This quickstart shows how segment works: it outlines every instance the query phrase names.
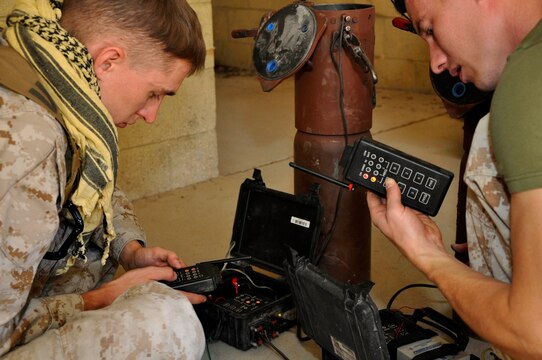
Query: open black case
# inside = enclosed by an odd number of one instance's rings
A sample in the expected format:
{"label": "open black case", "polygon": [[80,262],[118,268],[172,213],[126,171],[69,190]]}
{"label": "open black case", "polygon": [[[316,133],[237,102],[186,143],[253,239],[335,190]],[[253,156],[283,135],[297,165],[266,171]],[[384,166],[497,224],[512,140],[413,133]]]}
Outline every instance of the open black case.
{"label": "open black case", "polygon": [[[325,360],[331,359],[356,360],[400,360],[409,359],[422,360],[445,359],[466,359],[464,355],[454,356],[466,348],[468,337],[457,324],[450,319],[430,308],[416,309],[412,315],[405,315],[398,310],[384,309],[379,310],[369,295],[374,284],[368,280],[358,284],[347,284],[339,282],[312,264],[307,258],[300,256],[293,250],[285,263],[287,276],[297,307],[299,321],[305,333],[322,347]],[[450,342],[437,342],[439,333],[433,329],[449,336]],[[421,327],[420,323],[428,324],[430,327]]]}
{"label": "open black case", "polygon": [[251,256],[251,260],[228,263],[222,270],[222,282],[208,297],[208,301],[195,307],[208,339],[212,341],[220,340],[239,349],[244,350],[260,345],[270,340],[296,323],[296,312],[292,295],[284,274],[283,264],[291,249],[311,259],[320,231],[321,206],[318,194],[318,185],[314,186],[308,194],[294,195],[267,188],[263,180],[259,169],[254,169],[253,179],[246,179],[241,186],[233,227],[230,256],[234,257]]}
{"label": "open black case", "polygon": [[305,258],[293,251],[287,263],[287,277],[292,289],[295,300],[298,304],[298,313],[304,332],[317,342],[321,347],[337,358],[344,359],[377,360],[390,360],[380,318],[379,311],[369,295],[373,282],[367,281],[357,285],[344,284],[337,281],[313,265]]}

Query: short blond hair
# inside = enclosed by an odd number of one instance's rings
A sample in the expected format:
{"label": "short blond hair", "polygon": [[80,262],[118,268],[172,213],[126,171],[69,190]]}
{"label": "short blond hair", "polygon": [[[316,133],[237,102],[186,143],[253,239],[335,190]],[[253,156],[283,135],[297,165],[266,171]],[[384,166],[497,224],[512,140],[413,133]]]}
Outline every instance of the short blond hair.
{"label": "short blond hair", "polygon": [[[204,68],[205,62],[206,49],[199,20],[195,12],[185,0],[63,0],[61,25],[73,36],[80,40],[84,44],[88,41],[99,38],[109,38],[114,37],[125,44],[134,61],[141,63],[165,63],[171,57],[186,60],[192,65],[189,75]],[[157,55],[155,51],[161,51],[164,56]]]}

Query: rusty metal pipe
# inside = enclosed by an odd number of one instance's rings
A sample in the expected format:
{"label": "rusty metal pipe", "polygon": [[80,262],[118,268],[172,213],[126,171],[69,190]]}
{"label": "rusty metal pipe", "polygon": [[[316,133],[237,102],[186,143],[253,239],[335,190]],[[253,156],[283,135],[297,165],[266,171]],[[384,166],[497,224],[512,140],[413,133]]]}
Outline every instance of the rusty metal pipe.
{"label": "rusty metal pipe", "polygon": [[[333,5],[315,5],[312,10],[327,18],[327,26],[310,59],[311,66],[300,69],[295,75],[295,124],[297,131],[294,143],[294,160],[297,164],[338,179],[343,179],[342,169],[339,162],[347,141],[351,144],[362,135],[370,135],[369,131],[372,125],[373,93],[373,81],[371,73],[363,69],[342,45],[342,39],[336,37],[348,27],[348,31],[355,35],[368,59],[373,62],[375,38],[374,31],[375,10],[373,6],[360,4],[335,4]],[[319,247],[324,250],[318,266],[340,281],[357,283],[370,278],[371,240],[371,224],[365,198],[365,191],[347,192],[334,185],[321,181],[320,195],[324,208],[324,214]],[[309,174],[296,171],[294,177],[295,193],[307,192],[311,184],[319,181]],[[342,81],[336,68],[339,58]]]}

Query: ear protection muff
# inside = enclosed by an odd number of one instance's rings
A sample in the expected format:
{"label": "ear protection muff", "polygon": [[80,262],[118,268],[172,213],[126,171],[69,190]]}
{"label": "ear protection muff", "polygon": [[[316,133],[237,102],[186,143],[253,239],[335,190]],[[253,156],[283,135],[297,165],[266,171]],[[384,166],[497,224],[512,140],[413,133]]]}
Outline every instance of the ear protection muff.
{"label": "ear protection muff", "polygon": [[397,28],[401,30],[410,32],[416,34],[416,31],[411,21],[410,20],[403,17],[395,17],[392,21],[392,25]]}

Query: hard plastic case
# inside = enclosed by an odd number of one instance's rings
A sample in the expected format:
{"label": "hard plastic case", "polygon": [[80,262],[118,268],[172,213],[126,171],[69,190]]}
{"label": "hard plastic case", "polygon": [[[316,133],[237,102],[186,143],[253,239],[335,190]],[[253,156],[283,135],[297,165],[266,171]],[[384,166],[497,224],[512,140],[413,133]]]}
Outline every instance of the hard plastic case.
{"label": "hard plastic case", "polygon": [[356,285],[340,283],[313,265],[305,258],[293,253],[291,258],[287,265],[287,277],[296,301],[300,303],[298,307],[298,315],[304,332],[317,342],[321,347],[340,359],[349,359],[386,360],[390,359],[379,315],[379,311],[369,295],[373,283],[369,281]]}
{"label": "hard plastic case", "polygon": [[[298,318],[305,333],[324,349],[324,359],[363,360],[394,360],[398,358],[398,349],[402,346],[410,344],[426,339],[431,339],[439,334],[432,329],[437,329],[449,336],[452,341],[430,349],[420,349],[414,360],[450,359],[466,348],[468,337],[457,324],[450,319],[430,308],[416,309],[412,315],[407,316],[396,310],[386,309],[378,310],[369,293],[373,285],[369,280],[356,285],[340,283],[312,264],[305,258],[292,251],[285,264],[287,276],[297,306]],[[431,324],[433,328],[420,327],[419,323]]]}
{"label": "hard plastic case", "polygon": [[309,194],[294,195],[267,188],[262,178],[260,170],[254,169],[253,179],[245,179],[240,189],[232,234],[230,254],[235,257],[251,255],[251,260],[228,264],[222,272],[223,282],[215,291],[210,294],[207,302],[195,307],[208,339],[212,341],[220,340],[241,350],[247,350],[268,341],[296,323],[296,311],[289,286],[284,276],[283,263],[292,249],[310,258],[315,244],[319,237],[320,227],[321,206],[318,195],[318,188],[316,184]]}

